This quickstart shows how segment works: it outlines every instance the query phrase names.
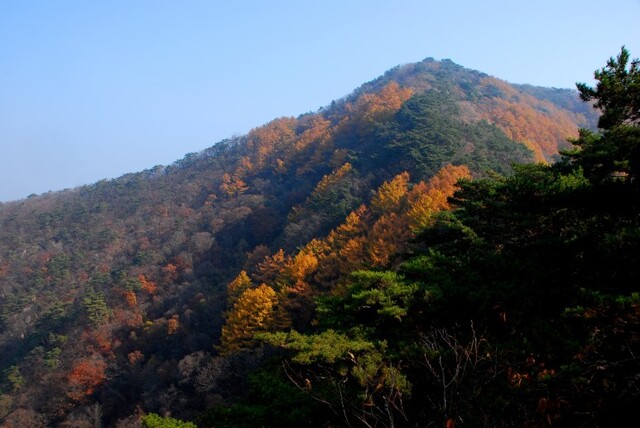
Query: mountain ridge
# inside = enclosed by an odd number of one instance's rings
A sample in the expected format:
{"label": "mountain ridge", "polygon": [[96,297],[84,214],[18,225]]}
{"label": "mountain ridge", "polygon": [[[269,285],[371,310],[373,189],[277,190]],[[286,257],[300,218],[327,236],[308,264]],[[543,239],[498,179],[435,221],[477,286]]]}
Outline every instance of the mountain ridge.
{"label": "mountain ridge", "polygon": [[[152,412],[170,409],[158,398],[171,395],[184,398],[194,387],[195,370],[202,370],[213,345],[219,342],[227,300],[226,284],[241,271],[255,272],[265,257],[274,257],[280,247],[289,253],[327,235],[363,204],[370,204],[380,187],[404,172],[417,191],[450,164],[467,166],[475,177],[487,176],[489,170],[510,174],[512,162],[552,161],[568,135],[576,138],[578,126],[594,127],[595,115],[563,108],[573,106],[578,93],[517,87],[446,61],[426,61],[397,67],[315,113],[277,119],[170,164],[68,190],[0,204],[0,358],[4,403],[0,419],[24,407],[56,423],[63,423],[91,402],[100,403],[111,422],[133,413],[137,404]],[[189,415],[204,406],[202,397],[180,410]]]}
{"label": "mountain ridge", "polygon": [[[363,84],[349,94],[337,99],[313,112],[303,113],[298,118],[323,112],[335,105],[354,100],[360,93],[374,92],[392,80],[402,85],[415,88],[419,92],[432,87],[423,82],[415,82],[415,77],[426,70],[439,66],[447,73],[453,70],[462,71],[478,79],[489,78],[520,89],[525,92],[547,101],[556,102],[560,106],[578,111],[585,116],[578,124],[583,127],[593,129],[598,116],[589,106],[580,101],[576,89],[535,86],[537,85],[511,83],[507,81],[476,70],[466,68],[449,59],[436,60],[430,56],[419,62],[403,64],[391,68],[382,75]],[[116,180],[138,173],[146,174],[151,171],[155,172],[183,164],[191,158],[216,152],[215,145],[224,144],[243,137],[242,135],[238,137],[225,138],[211,146],[200,151],[188,153],[182,158],[167,165],[157,165],[138,172],[130,172],[114,178],[101,179],[94,183],[80,185],[73,188],[49,191],[39,195],[34,194],[24,198],[11,201],[0,201],[0,205],[5,204],[10,204],[38,196],[73,190],[101,182]],[[428,76],[433,80],[435,76]],[[255,129],[263,125],[258,125]]]}

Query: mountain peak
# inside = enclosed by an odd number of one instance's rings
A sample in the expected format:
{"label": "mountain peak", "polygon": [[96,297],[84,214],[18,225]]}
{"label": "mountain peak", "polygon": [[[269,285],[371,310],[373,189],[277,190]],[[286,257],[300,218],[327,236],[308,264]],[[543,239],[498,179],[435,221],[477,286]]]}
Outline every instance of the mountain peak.
{"label": "mountain peak", "polygon": [[[204,372],[229,369],[225,364],[249,367],[254,359],[224,360],[212,354],[214,343],[219,343],[227,298],[226,284],[234,278],[281,282],[277,293],[239,279],[237,287],[257,286],[245,304],[275,305],[274,296],[285,290],[302,297],[290,304],[306,305],[304,284],[288,283],[314,267],[312,249],[337,239],[344,248],[340,256],[346,258],[362,244],[355,231],[380,214],[382,220],[376,231],[381,240],[371,247],[372,260],[390,260],[396,240],[410,235],[410,228],[393,236],[385,235],[401,217],[423,225],[430,209],[382,213],[382,207],[437,200],[439,208],[447,205],[442,188],[452,189],[458,177],[512,172],[512,162],[552,161],[568,137],[577,136],[578,126],[591,126],[595,120],[589,110],[578,106],[577,95],[569,91],[510,84],[450,61],[429,59],[399,66],[355,90],[352,94],[315,113],[277,119],[172,164],[65,191],[0,205],[0,372],[5,373],[0,419],[26,406],[45,421],[70,424],[88,402],[99,402],[110,425],[140,409],[164,412],[163,396],[177,405],[196,390],[206,395],[213,391],[227,400],[241,392],[239,387],[205,383]],[[333,285],[339,272],[322,271],[316,274]],[[190,416],[207,400],[179,409]],[[293,257],[282,253],[305,247],[309,250]],[[303,324],[311,314],[301,314],[295,321]],[[227,337],[243,337],[230,330]]]}

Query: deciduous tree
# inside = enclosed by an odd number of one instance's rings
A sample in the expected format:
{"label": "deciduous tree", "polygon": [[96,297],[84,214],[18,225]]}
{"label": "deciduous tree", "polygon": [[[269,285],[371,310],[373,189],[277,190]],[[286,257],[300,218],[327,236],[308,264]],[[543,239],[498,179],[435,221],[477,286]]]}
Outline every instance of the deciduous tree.
{"label": "deciduous tree", "polygon": [[227,315],[226,322],[222,329],[221,345],[219,349],[222,353],[226,353],[238,350],[255,344],[254,337],[256,333],[268,331],[275,319],[274,314],[275,307],[277,303],[277,296],[275,291],[269,286],[263,284],[256,288],[250,288],[244,291],[239,297],[233,307]]}
{"label": "deciduous tree", "polygon": [[79,401],[93,394],[97,388],[107,379],[106,372],[106,362],[100,356],[95,356],[76,361],[67,377],[68,387],[67,395],[74,400]]}

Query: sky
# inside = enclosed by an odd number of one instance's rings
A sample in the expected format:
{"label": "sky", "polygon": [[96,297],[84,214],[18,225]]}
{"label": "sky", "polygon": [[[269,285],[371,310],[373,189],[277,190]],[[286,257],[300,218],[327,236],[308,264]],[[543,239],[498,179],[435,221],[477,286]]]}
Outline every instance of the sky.
{"label": "sky", "polygon": [[591,83],[594,70],[599,69],[626,44],[633,58],[640,57],[640,0],[509,0],[421,0],[297,0],[232,0],[202,1],[124,0],[97,1],[1,0],[0,5],[0,202],[82,185],[174,162],[188,153],[200,151],[225,138],[243,134],[275,118],[312,112],[342,97],[396,65],[420,61],[427,57],[446,59],[511,82],[572,89],[577,81]]}

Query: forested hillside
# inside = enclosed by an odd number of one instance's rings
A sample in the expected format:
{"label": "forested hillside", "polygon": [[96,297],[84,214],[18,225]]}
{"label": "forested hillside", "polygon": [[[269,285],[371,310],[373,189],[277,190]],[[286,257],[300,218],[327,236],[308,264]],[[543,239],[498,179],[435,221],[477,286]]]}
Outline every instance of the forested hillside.
{"label": "forested hillside", "polygon": [[[596,113],[572,91],[513,85],[447,61],[428,60],[398,67],[317,112],[275,120],[240,137],[226,140],[176,163],[66,191],[51,193],[0,205],[0,418],[7,427],[70,426],[136,426],[143,414],[154,413],[195,421],[203,426],[314,425],[388,425],[467,422],[473,425],[545,422],[565,413],[563,375],[568,355],[584,354],[585,365],[598,352],[615,352],[613,343],[587,349],[583,339],[617,315],[625,326],[634,326],[633,275],[626,269],[637,251],[634,206],[620,203],[635,195],[635,152],[620,152],[607,169],[596,144],[609,133],[578,132],[578,127],[596,129]],[[561,386],[541,404],[534,392],[547,387],[537,376]],[[547,333],[566,327],[572,319],[585,337]],[[569,136],[584,150],[567,154],[559,164],[559,150],[570,148]],[[452,201],[455,211],[445,215],[459,178],[467,179]],[[616,284],[600,288],[598,281],[610,282],[609,262],[614,263]],[[497,414],[493,396],[505,400]],[[513,163],[541,162],[514,170]],[[335,411],[329,417],[322,401]],[[568,241],[576,250],[565,252]]]}

